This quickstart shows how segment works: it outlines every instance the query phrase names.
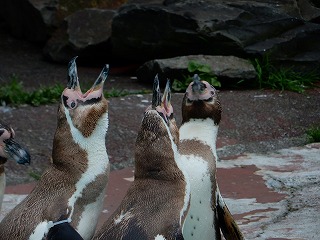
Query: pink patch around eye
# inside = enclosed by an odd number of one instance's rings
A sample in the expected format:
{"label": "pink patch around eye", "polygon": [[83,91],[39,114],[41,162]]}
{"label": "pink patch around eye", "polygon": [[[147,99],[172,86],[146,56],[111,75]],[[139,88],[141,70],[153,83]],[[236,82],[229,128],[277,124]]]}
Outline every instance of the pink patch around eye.
{"label": "pink patch around eye", "polygon": [[0,140],[3,141],[7,139],[10,139],[12,137],[10,132],[5,129],[3,133],[0,137]]}

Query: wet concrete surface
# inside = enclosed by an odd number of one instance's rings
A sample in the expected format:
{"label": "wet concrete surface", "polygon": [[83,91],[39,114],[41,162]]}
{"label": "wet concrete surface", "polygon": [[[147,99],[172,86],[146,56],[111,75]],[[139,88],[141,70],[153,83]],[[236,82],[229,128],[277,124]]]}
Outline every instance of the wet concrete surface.
{"label": "wet concrete surface", "polygon": [[[262,154],[248,153],[218,161],[217,179],[221,192],[229,208],[236,220],[246,239],[318,239],[320,232],[320,207],[319,203],[320,199],[319,189],[320,183],[320,142],[304,146],[288,148]],[[100,217],[98,227],[101,227],[103,223],[117,207],[124,196],[133,179],[133,168],[129,167],[120,170],[111,171],[104,207]],[[0,219],[30,192],[36,183],[28,183],[30,184],[11,186],[7,187],[3,208],[0,215]]]}

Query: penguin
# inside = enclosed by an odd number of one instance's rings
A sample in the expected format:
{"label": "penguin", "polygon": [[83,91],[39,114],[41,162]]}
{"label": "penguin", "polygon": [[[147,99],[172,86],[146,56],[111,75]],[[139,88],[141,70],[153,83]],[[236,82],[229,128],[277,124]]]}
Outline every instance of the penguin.
{"label": "penguin", "polygon": [[179,154],[177,148],[179,137],[178,129],[173,114],[173,110],[170,99],[171,97],[169,80],[167,84],[161,100],[158,77],[156,76],[154,82],[152,105],[146,109],[141,124],[135,144],[135,165],[134,180],[119,207],[96,233],[93,239],[111,239],[115,240],[120,239],[142,240],[147,239],[164,239],[168,240],[173,239],[183,239],[182,230],[185,217],[189,206],[190,192],[189,186],[185,179],[187,178],[182,168]]}
{"label": "penguin", "polygon": [[205,240],[210,239],[221,239],[220,229],[227,240],[245,239],[242,234],[225,203],[221,195],[217,184],[216,173],[216,165],[218,158],[216,151],[216,143],[222,108],[215,88],[205,81],[201,81],[198,75],[195,74],[192,81],[187,88],[182,101],[182,122],[179,130],[180,136],[179,150],[183,163],[190,178],[191,194],[190,206],[185,223],[183,235],[186,240],[199,239]]}
{"label": "penguin", "polygon": [[[92,87],[87,92],[82,93],[79,83],[75,56],[68,64],[69,77],[67,86],[62,93],[57,113],[57,126],[53,141],[52,160],[51,164],[43,174],[32,192],[5,217],[0,224],[0,239],[30,240],[45,239],[51,227],[67,222],[78,232],[83,239],[89,239],[93,236],[102,207],[109,175],[110,167],[105,141],[108,128],[108,103],[103,94],[103,86],[109,70],[109,66],[105,65]],[[65,215],[65,219],[60,218]]]}
{"label": "penguin", "polygon": [[27,150],[14,140],[15,134],[14,130],[8,125],[2,122],[0,122],[0,211],[3,200],[6,185],[5,170],[4,164],[8,161],[6,160],[11,160],[15,161],[19,164],[30,164],[31,157]]}

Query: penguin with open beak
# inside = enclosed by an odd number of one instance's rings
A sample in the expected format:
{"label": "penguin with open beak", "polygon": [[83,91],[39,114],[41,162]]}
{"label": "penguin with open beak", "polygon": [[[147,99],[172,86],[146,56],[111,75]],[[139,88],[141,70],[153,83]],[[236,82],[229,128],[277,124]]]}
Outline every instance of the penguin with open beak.
{"label": "penguin with open beak", "polygon": [[189,186],[186,181],[185,173],[182,169],[180,158],[177,148],[179,140],[179,135],[177,126],[173,117],[173,110],[170,99],[170,87],[168,81],[162,99],[160,95],[159,81],[156,75],[153,90],[152,105],[145,111],[137,137],[135,147],[135,165],[134,180],[122,202],[119,207],[104,224],[94,237],[95,240],[100,239],[158,239],[183,239],[182,232],[185,217],[189,204]]}
{"label": "penguin with open beak", "polygon": [[78,78],[75,58],[70,61],[68,68],[68,84],[62,94],[57,113],[57,126],[53,141],[52,160],[51,166],[45,171],[31,193],[6,216],[0,224],[0,240],[13,239],[17,240],[34,239],[42,239],[46,238],[51,228],[67,223],[78,232],[83,239],[91,239],[95,231],[99,215],[102,209],[110,168],[106,145],[106,135],[108,127],[108,102],[103,95],[103,86],[109,70],[108,64],[104,66],[100,74],[90,89],[82,94]]}
{"label": "penguin with open beak", "polygon": [[15,134],[14,130],[12,128],[5,124],[0,122],[0,164],[4,164],[7,160],[11,160],[15,161],[19,164],[30,164],[30,155],[27,150],[14,140]]}
{"label": "penguin with open beak", "polygon": [[182,123],[179,130],[180,138],[179,151],[190,180],[191,194],[190,208],[187,216],[183,233],[184,238],[188,240],[196,240],[200,239],[205,240],[221,239],[220,229],[227,240],[245,239],[244,238],[222,197],[219,190],[216,177],[216,165],[217,161],[216,144],[218,128],[221,118],[222,108],[215,88],[205,81],[201,81],[198,75],[195,74],[191,83],[186,90],[182,103]]}
{"label": "penguin with open beak", "polygon": [[30,164],[30,155],[27,150],[14,140],[15,134],[14,130],[12,128],[5,124],[0,122],[0,209],[2,208],[1,207],[4,195],[6,183],[5,175],[5,171],[4,164],[9,160],[15,161],[19,164]]}

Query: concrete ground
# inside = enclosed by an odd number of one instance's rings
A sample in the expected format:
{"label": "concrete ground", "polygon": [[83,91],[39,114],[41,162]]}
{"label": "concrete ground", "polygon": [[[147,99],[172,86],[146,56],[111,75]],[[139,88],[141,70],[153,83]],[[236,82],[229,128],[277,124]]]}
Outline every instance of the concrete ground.
{"label": "concrete ground", "polygon": [[[300,147],[287,148],[265,154],[248,153],[237,157],[221,160],[218,164],[217,176],[221,192],[241,229],[246,239],[318,239],[320,232],[320,204],[319,184],[320,180],[320,142]],[[124,169],[111,172],[104,208],[100,215],[99,228],[116,208],[133,180],[133,168],[129,167]],[[0,217],[2,217],[28,194],[36,183],[25,184],[7,187],[3,206]]]}

